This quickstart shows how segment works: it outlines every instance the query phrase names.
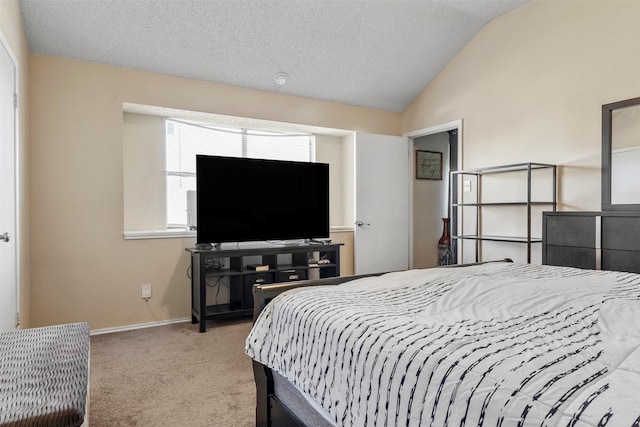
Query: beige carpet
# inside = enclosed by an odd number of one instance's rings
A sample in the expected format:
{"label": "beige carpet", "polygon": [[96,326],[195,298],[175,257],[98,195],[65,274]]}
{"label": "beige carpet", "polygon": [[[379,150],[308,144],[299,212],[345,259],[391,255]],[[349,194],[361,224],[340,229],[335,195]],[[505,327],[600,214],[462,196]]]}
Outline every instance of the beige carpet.
{"label": "beige carpet", "polygon": [[206,426],[247,427],[255,425],[255,391],[251,361],[244,353],[244,343],[251,326],[250,320],[235,321],[209,325],[207,332],[199,334],[197,327],[189,322],[110,334],[91,336],[90,397],[90,427],[117,426],[144,426],[157,427]]}

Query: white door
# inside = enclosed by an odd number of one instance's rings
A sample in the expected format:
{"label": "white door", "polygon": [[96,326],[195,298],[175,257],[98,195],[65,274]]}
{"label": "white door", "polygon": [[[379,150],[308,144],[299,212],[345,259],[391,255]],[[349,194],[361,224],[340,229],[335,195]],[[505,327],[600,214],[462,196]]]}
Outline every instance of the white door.
{"label": "white door", "polygon": [[0,196],[0,330],[14,330],[17,326],[17,279],[16,256],[16,221],[15,150],[15,110],[14,105],[15,81],[15,65],[0,38]]}
{"label": "white door", "polygon": [[356,133],[355,140],[355,207],[354,266],[355,274],[365,274],[408,269],[409,263],[409,200],[410,154],[408,138],[374,134]]}

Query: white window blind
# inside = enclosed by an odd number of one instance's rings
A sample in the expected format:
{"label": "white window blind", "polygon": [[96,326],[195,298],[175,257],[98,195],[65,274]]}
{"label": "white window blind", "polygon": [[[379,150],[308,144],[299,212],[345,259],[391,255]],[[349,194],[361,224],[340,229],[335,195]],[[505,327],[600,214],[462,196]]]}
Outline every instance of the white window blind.
{"label": "white window blind", "polygon": [[315,160],[315,151],[313,146],[310,142],[310,136],[306,135],[283,135],[264,133],[252,132],[247,134],[246,153],[246,157],[252,158],[278,160],[301,161],[311,162]]}
{"label": "white window blind", "polygon": [[310,162],[315,160],[315,139],[313,135],[299,135],[258,131],[242,129],[214,127],[177,121],[167,119],[166,124],[167,228],[183,228],[187,226],[187,190],[196,190],[196,154],[236,157],[242,157]]}

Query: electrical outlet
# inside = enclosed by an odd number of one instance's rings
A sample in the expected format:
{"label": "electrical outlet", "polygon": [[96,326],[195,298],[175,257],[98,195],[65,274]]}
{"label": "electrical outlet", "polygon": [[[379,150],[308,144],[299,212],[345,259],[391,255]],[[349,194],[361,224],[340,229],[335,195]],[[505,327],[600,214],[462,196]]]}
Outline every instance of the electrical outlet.
{"label": "electrical outlet", "polygon": [[151,298],[152,294],[152,289],[151,284],[142,284],[141,287],[141,298],[147,300]]}
{"label": "electrical outlet", "polygon": [[469,180],[465,180],[464,182],[463,191],[466,193],[471,192],[471,181]]}

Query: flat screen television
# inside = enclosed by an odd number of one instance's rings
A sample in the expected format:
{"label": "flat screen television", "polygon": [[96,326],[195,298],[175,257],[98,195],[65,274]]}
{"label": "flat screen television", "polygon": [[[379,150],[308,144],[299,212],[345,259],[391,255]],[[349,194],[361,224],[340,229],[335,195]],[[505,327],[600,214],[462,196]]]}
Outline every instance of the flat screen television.
{"label": "flat screen television", "polygon": [[196,178],[197,242],[199,246],[227,242],[285,240],[329,238],[329,164],[198,155],[196,155]]}

